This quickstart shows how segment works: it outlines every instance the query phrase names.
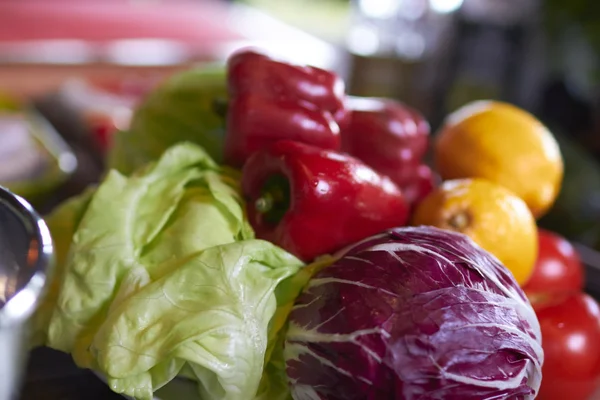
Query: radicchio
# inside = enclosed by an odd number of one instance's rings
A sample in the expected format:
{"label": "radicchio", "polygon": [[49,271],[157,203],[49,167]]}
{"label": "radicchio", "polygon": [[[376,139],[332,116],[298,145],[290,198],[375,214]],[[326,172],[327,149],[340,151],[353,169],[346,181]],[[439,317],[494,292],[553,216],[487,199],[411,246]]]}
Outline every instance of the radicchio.
{"label": "radicchio", "polygon": [[284,351],[290,386],[294,400],[423,399],[463,400],[472,399],[534,399],[540,385],[543,356],[539,323],[530,304],[509,271],[496,259],[464,235],[429,227],[395,229],[362,241],[344,252],[338,260],[315,275],[298,298],[291,313]]}

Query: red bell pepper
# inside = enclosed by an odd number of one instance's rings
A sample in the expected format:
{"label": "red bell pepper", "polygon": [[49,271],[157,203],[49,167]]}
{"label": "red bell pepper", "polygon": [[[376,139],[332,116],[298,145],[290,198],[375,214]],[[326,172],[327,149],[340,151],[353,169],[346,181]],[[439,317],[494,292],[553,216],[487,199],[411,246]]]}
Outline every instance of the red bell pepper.
{"label": "red bell pepper", "polygon": [[408,106],[392,99],[350,97],[346,103],[350,113],[350,123],[343,133],[343,150],[358,158],[380,172],[393,170],[408,165],[414,165],[420,163],[428,148],[430,129],[429,124],[419,112]]}
{"label": "red bell pepper", "polygon": [[438,183],[438,177],[431,169],[428,165],[420,164],[415,167],[405,167],[405,175],[409,176],[404,183],[400,183],[398,184],[402,190],[407,201],[411,206],[413,208],[425,198],[428,194],[434,190]]}
{"label": "red bell pepper", "polygon": [[406,225],[408,217],[408,206],[400,189],[389,178],[382,176],[356,158],[336,152],[289,140],[283,140],[275,143],[253,154],[243,168],[242,189],[247,202],[247,211],[250,222],[259,238],[273,242],[305,261],[309,261],[320,255],[334,252],[357,241],[389,228]]}
{"label": "red bell pepper", "polygon": [[274,59],[251,50],[246,50],[234,54],[227,62],[227,76],[229,103],[227,113],[227,133],[225,141],[225,162],[239,168],[252,153],[277,140],[288,139],[302,142],[324,148],[337,150],[341,147],[340,126],[348,120],[344,102],[345,98],[343,80],[332,72],[313,67],[295,65]]}
{"label": "red bell pepper", "polygon": [[361,160],[378,172],[389,177],[404,190],[408,201],[412,204],[421,199],[434,188],[435,178],[430,168],[422,163],[422,159],[427,151],[430,131],[429,125],[423,116],[416,110],[400,102],[391,99],[348,97],[346,104],[350,114],[348,125],[342,133],[342,150]]}

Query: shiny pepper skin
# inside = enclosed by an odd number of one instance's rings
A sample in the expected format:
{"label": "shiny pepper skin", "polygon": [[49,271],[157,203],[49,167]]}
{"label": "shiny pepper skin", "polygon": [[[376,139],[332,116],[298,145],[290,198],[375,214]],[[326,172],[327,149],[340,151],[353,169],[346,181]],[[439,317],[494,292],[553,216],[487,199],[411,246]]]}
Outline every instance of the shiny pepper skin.
{"label": "shiny pepper skin", "polygon": [[253,50],[242,50],[229,57],[227,65],[227,79],[229,98],[227,117],[227,132],[225,144],[225,161],[232,166],[241,167],[251,154],[276,141],[286,139],[297,141],[323,148],[337,150],[341,147],[340,125],[345,126],[349,118],[345,108],[344,81],[333,72],[309,66],[296,65],[277,60]]}
{"label": "shiny pepper skin", "polygon": [[408,206],[400,189],[389,178],[382,176],[356,158],[336,152],[297,142],[287,140],[277,142],[253,154],[243,168],[242,189],[247,202],[248,217],[258,237],[274,243],[307,262],[320,255],[332,253],[348,245],[389,228],[406,225],[408,217]]}
{"label": "shiny pepper skin", "polygon": [[346,103],[349,114],[349,122],[342,133],[342,150],[364,162],[378,172],[389,177],[405,191],[408,202],[414,204],[427,195],[436,186],[436,177],[428,166],[423,163],[423,158],[428,149],[430,130],[430,126],[423,116],[416,110],[394,99],[376,98],[348,97]]}

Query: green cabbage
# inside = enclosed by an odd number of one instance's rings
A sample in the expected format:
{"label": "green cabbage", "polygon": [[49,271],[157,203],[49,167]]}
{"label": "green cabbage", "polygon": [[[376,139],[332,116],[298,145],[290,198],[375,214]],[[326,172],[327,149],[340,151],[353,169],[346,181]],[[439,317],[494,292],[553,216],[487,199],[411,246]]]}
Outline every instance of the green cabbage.
{"label": "green cabbage", "polygon": [[218,162],[222,159],[225,120],[223,111],[218,108],[227,97],[227,93],[224,68],[219,66],[208,66],[181,72],[171,77],[148,96],[142,104],[136,109],[129,129],[115,134],[114,141],[108,156],[108,166],[123,173],[128,174],[149,162],[156,161],[168,147],[183,141],[195,143],[203,147],[211,158]]}

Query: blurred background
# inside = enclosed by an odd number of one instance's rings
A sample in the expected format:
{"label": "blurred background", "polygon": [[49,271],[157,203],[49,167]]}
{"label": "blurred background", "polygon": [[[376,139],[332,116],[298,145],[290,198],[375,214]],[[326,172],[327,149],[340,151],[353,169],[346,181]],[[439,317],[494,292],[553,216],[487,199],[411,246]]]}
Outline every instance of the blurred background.
{"label": "blurred background", "polygon": [[591,248],[600,248],[600,91],[600,3],[590,0],[359,0],[168,0],[0,0],[0,109],[5,110],[0,121],[0,182],[34,202],[43,212],[98,179],[112,132],[126,128],[133,109],[149,90],[174,72],[207,63],[222,63],[234,49],[250,44],[270,49],[288,59],[335,70],[344,77],[351,95],[395,97],[419,109],[430,120],[434,133],[449,112],[470,101],[480,99],[500,99],[519,105],[541,118],[559,138],[566,164],[566,174],[561,195],[555,208],[539,223]]}
{"label": "blurred background", "polygon": [[[4,109],[26,108],[36,116],[5,113],[0,122],[0,182],[35,200],[43,200],[40,208],[49,209],[59,200],[81,190],[81,186],[97,179],[102,167],[102,155],[110,141],[111,132],[126,127],[134,105],[161,80],[179,70],[203,63],[222,63],[234,49],[250,44],[268,48],[290,60],[336,70],[346,80],[349,93],[357,95],[395,97],[419,109],[429,119],[434,132],[449,112],[470,101],[480,99],[498,99],[511,102],[536,114],[559,136],[567,164],[564,191],[554,209],[540,224],[593,247],[600,247],[600,112],[600,3],[590,0],[361,0],[166,0],[0,0],[0,107]],[[44,150],[33,145],[20,130],[28,130],[45,143]],[[72,178],[69,186],[56,190],[66,177]],[[46,168],[58,159],[58,169]]]}
{"label": "blurred background", "polygon": [[[349,92],[354,95],[395,97],[417,108],[427,117],[435,131],[447,113],[475,99],[501,99],[525,108],[543,120],[560,139],[567,166],[563,192],[553,211],[540,223],[591,247],[600,248],[600,112],[600,58],[600,3],[590,0],[361,0],[164,0],[0,0],[0,109],[28,108],[27,118],[17,113],[4,113],[0,123],[0,181],[37,202],[44,211],[99,177],[103,156],[114,130],[126,128],[133,108],[148,91],[167,76],[200,63],[222,63],[233,49],[250,44],[266,47],[291,60],[336,70],[346,80]],[[33,144],[23,130],[44,142],[43,150]],[[47,168],[55,160],[57,168]]]}
{"label": "blurred background", "polygon": [[[496,99],[507,101],[529,110],[546,123],[559,140],[565,163],[565,176],[561,193],[553,209],[541,220],[539,225],[560,233],[576,243],[587,266],[587,291],[600,298],[600,227],[600,1],[589,0],[309,0],[0,0],[0,183],[29,199],[42,212],[47,212],[58,203],[100,179],[105,155],[115,131],[127,128],[133,109],[153,87],[172,74],[199,64],[221,64],[233,50],[246,45],[259,45],[295,62],[336,70],[346,81],[350,95],[393,97],[417,108],[428,118],[434,133],[448,113],[471,100]],[[52,371],[57,359],[38,359],[38,369],[30,373],[29,381],[36,379],[35,371]],[[42,398],[33,385],[28,387],[29,398]],[[96,385],[95,378],[87,376],[80,381],[81,385]],[[100,385],[97,398],[109,398]],[[55,398],[71,398],[64,392]]]}

